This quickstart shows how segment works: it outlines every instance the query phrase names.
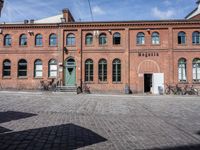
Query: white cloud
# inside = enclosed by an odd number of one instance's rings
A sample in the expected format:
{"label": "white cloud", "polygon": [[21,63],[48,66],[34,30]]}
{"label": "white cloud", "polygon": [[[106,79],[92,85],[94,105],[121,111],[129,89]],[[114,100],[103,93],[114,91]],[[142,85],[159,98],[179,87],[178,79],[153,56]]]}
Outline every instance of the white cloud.
{"label": "white cloud", "polygon": [[171,5],[171,1],[169,0],[164,0],[163,4],[164,2],[164,5],[168,6]]}
{"label": "white cloud", "polygon": [[161,20],[166,19],[171,19],[175,14],[176,13],[172,10],[168,10],[164,11],[158,9],[160,8],[154,7],[152,10],[152,15],[157,18],[159,19],[163,19]]}
{"label": "white cloud", "polygon": [[92,10],[95,16],[96,15],[101,15],[105,14],[105,11],[101,8],[98,6],[94,6],[92,9]]}

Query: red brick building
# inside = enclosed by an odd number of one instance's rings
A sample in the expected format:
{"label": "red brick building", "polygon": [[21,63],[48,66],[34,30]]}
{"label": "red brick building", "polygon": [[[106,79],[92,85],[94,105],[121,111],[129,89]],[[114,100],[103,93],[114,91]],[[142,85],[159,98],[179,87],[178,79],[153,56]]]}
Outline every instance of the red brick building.
{"label": "red brick building", "polygon": [[33,20],[29,21],[25,20],[23,23],[5,24],[0,24],[0,84],[2,89],[39,89],[41,80],[50,80],[53,78],[59,81],[64,86],[82,86],[85,82],[92,92],[119,92],[124,93],[126,87],[130,87],[130,91],[133,93],[151,92],[157,95],[159,87],[163,88],[167,84],[177,84],[184,85],[186,84],[200,86],[200,10],[199,3],[197,8],[183,20],[147,21],[100,22],[76,22],[68,9],[63,10],[63,14],[35,21]]}

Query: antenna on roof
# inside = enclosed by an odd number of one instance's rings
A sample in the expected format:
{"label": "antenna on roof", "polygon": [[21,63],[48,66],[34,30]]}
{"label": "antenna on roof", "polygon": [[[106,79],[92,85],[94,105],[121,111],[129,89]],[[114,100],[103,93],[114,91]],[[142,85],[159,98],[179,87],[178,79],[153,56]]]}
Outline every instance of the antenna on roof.
{"label": "antenna on roof", "polygon": [[92,20],[93,21],[94,21],[93,14],[91,6],[90,0],[88,0],[90,11],[91,16]]}

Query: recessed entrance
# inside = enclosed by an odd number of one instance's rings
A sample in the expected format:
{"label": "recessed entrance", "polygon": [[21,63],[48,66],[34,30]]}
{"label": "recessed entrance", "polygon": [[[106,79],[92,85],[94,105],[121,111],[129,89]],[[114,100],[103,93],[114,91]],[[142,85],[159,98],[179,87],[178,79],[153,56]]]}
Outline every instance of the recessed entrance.
{"label": "recessed entrance", "polygon": [[65,76],[65,84],[66,86],[69,85],[71,86],[72,84],[72,86],[76,84],[76,64],[74,59],[71,58],[66,61]]}
{"label": "recessed entrance", "polygon": [[152,84],[152,74],[144,74],[144,92],[146,93],[150,93],[151,92]]}

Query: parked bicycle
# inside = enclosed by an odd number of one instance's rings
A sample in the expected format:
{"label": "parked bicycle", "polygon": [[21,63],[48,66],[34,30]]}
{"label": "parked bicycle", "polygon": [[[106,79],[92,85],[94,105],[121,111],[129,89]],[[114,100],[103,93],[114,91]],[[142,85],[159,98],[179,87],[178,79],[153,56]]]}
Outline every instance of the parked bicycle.
{"label": "parked bicycle", "polygon": [[199,95],[199,89],[195,88],[194,88],[193,84],[191,87],[187,85],[184,87],[184,95]]}
{"label": "parked bicycle", "polygon": [[50,80],[52,81],[46,80],[44,80],[40,81],[41,86],[41,90],[48,91],[56,91],[56,88],[59,83],[59,81],[55,81],[55,79]]}
{"label": "parked bicycle", "polygon": [[175,86],[170,85],[166,84],[165,94],[168,95],[172,95],[170,94],[177,95],[199,95],[199,90],[198,88],[194,88],[193,84],[192,86],[185,85],[185,87],[179,87],[178,84]]}
{"label": "parked bicycle", "polygon": [[183,93],[182,88],[178,86],[178,84],[175,86],[173,86],[166,84],[165,94],[170,95],[170,94],[177,95],[183,95]]}

